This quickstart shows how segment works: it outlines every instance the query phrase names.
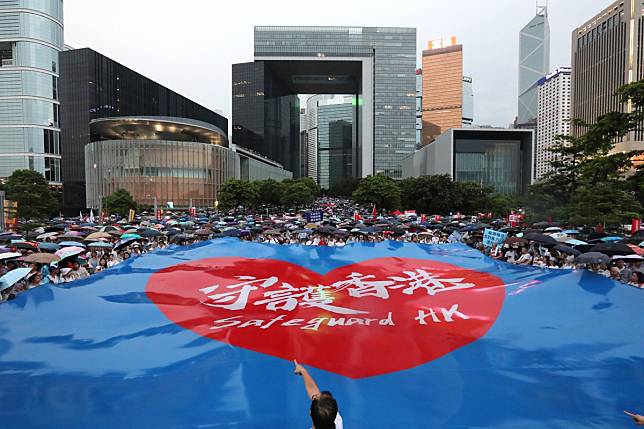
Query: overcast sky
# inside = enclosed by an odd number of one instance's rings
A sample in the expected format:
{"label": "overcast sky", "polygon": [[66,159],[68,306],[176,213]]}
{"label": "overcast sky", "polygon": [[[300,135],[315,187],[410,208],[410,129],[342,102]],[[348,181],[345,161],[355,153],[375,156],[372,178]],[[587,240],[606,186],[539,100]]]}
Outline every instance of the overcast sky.
{"label": "overcast sky", "polygon": [[[282,0],[65,0],[65,42],[75,48],[90,47],[168,87],[212,109],[221,109],[230,120],[231,106],[231,63],[253,61],[253,25],[340,25],[363,26],[401,26],[417,28],[417,46],[419,57],[428,40],[453,35],[457,36],[464,46],[465,73],[474,79],[475,103],[475,123],[506,126],[515,118],[517,106],[518,32],[535,14],[535,0],[326,0],[322,2]],[[571,31],[610,4],[612,0],[549,0],[551,34],[551,68],[570,65]]]}

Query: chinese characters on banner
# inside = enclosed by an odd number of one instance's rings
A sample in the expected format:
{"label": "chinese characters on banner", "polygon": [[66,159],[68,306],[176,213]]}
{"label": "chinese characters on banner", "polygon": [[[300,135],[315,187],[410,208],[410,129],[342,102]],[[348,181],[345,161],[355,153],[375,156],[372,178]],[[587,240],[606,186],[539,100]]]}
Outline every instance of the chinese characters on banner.
{"label": "chinese characters on banner", "polygon": [[483,239],[483,245],[488,248],[493,246],[496,244],[500,244],[504,242],[507,238],[508,233],[493,230],[489,229],[485,229]]}

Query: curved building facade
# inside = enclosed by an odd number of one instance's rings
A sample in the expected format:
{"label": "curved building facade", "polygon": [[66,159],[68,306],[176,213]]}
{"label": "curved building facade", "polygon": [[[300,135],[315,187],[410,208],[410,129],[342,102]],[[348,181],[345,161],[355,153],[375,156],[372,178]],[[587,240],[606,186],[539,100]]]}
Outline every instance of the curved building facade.
{"label": "curved building facade", "polygon": [[63,0],[0,0],[0,178],[6,178],[18,169],[31,169],[42,173],[51,184],[61,185],[61,163],[58,86],[59,76],[59,54],[63,48]]}
{"label": "curved building facade", "polygon": [[161,207],[170,202],[177,207],[197,206],[202,207],[213,207],[217,198],[217,189],[226,179],[238,177],[239,160],[235,152],[230,149],[226,135],[221,129],[204,122],[181,118],[155,117],[122,117],[93,120],[90,124],[92,142],[85,146],[86,195],[88,207],[101,208],[101,198],[109,196],[118,189],[124,189],[131,193],[138,203],[152,206],[156,200]]}

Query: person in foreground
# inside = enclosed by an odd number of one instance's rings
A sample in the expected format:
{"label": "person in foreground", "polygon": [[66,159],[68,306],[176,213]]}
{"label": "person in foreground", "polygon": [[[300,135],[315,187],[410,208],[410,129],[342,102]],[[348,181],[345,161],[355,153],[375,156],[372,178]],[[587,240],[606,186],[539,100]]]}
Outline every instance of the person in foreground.
{"label": "person in foreground", "polygon": [[337,401],[333,397],[331,393],[327,391],[320,391],[317,385],[306,369],[294,360],[295,367],[294,374],[302,376],[307,395],[311,399],[310,414],[313,425],[313,429],[343,429],[342,418],[338,411]]}
{"label": "person in foreground", "polygon": [[633,420],[635,424],[640,426],[644,426],[644,416],[629,412],[625,410],[624,409],[624,413],[633,419]]}

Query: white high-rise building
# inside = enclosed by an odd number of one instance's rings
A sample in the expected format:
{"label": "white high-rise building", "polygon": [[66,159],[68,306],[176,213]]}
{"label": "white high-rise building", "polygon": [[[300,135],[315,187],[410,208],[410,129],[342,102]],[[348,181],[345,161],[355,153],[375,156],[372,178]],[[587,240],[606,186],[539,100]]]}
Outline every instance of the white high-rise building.
{"label": "white high-rise building", "polygon": [[535,179],[539,180],[552,170],[550,163],[557,155],[547,150],[557,143],[557,136],[570,134],[571,125],[570,121],[571,115],[571,68],[565,67],[556,70],[539,81],[538,99],[537,137],[535,159]]}
{"label": "white high-rise building", "polygon": [[52,185],[61,185],[61,161],[58,88],[59,70],[59,54],[63,49],[63,0],[1,0],[0,5],[0,178],[6,178],[19,169],[30,169],[41,173]]}

